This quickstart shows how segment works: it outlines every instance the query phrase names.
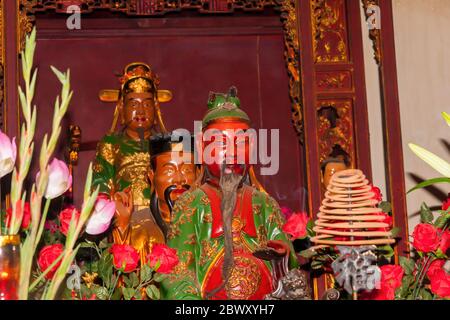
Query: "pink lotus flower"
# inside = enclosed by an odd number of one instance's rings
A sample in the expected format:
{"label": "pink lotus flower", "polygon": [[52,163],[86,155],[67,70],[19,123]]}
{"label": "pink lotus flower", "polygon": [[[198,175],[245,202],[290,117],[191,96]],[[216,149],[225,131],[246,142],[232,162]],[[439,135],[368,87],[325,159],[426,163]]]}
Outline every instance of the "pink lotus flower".
{"label": "pink lotus flower", "polygon": [[[58,197],[65,193],[72,185],[72,177],[67,166],[64,161],[61,161],[55,158],[54,158],[48,167],[49,173],[48,183],[46,189],[44,197],[48,199],[53,199]],[[39,179],[40,174],[39,171],[36,177],[36,181],[40,180]]]}
{"label": "pink lotus flower", "polygon": [[115,202],[108,199],[102,196],[99,196],[96,201],[95,208],[94,206],[94,211],[89,219],[87,223],[86,230],[87,233],[93,235],[97,235],[102,233],[106,231],[109,227],[112,219],[115,213],[116,208],[115,207]]}
{"label": "pink lotus flower", "polygon": [[17,150],[14,137],[11,141],[7,135],[0,131],[0,178],[1,178],[10,173],[14,168],[16,158]]}

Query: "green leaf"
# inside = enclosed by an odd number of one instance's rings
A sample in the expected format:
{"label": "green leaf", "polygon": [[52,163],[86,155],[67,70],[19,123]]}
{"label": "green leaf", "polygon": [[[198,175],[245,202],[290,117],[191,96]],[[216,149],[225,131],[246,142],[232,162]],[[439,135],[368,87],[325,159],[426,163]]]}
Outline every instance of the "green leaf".
{"label": "green leaf", "polygon": [[391,202],[383,201],[379,204],[378,208],[379,207],[383,212],[388,213],[390,213],[392,211],[392,207],[390,203]]}
{"label": "green leaf", "polygon": [[96,298],[100,300],[107,300],[109,295],[107,288],[100,286],[96,285],[92,285],[93,292],[96,294]]}
{"label": "green leaf", "polygon": [[303,258],[309,259],[318,254],[317,253],[315,250],[306,249],[308,250],[304,250],[300,252],[300,256],[305,257]]}
{"label": "green leaf", "polygon": [[396,298],[401,298],[405,299],[408,297],[410,288],[411,286],[414,282],[414,276],[412,275],[407,275],[403,277],[401,287],[397,289],[395,294]]}
{"label": "green leaf", "polygon": [[155,282],[159,282],[159,283],[163,281],[165,278],[166,280],[167,275],[166,274],[156,273],[155,273],[153,277],[153,279]]}
{"label": "green leaf", "polygon": [[130,281],[131,287],[135,288],[136,287],[139,285],[139,279],[135,272],[133,272],[129,274]]}
{"label": "green leaf", "polygon": [[109,288],[111,284],[111,278],[113,270],[113,257],[109,252],[105,251],[104,250],[103,254],[98,263],[98,271],[100,278],[104,281],[105,285]]}
{"label": "green leaf", "polygon": [[141,282],[145,282],[151,279],[152,275],[152,271],[150,267],[146,264],[145,264],[141,267],[140,272],[140,274]]}
{"label": "green leaf", "polygon": [[391,234],[394,239],[395,238],[399,236],[401,229],[400,227],[394,227],[393,229],[392,227]]}
{"label": "green leaf", "polygon": [[315,225],[315,224],[314,220],[310,220],[310,222],[309,220],[306,227],[307,231],[307,235],[310,237],[314,237],[316,233],[315,233],[313,229]]}
{"label": "green leaf", "polygon": [[377,248],[378,251],[380,251],[380,255],[384,257],[389,260],[395,253],[393,247],[390,245],[385,245]]}
{"label": "green leaf", "polygon": [[440,248],[438,248],[435,253],[437,258],[440,259],[446,259],[447,257],[445,253],[444,254]]}
{"label": "green leaf", "polygon": [[105,249],[109,247],[110,245],[106,236],[105,238],[101,240],[98,246],[101,249]]}
{"label": "green leaf", "polygon": [[315,260],[314,259],[311,263],[311,268],[314,270],[318,270],[323,268],[323,261]]}
{"label": "green leaf", "polygon": [[415,264],[414,261],[403,256],[400,256],[399,258],[399,262],[404,271],[406,275],[411,275],[413,272],[415,268]]}
{"label": "green leaf", "polygon": [[449,127],[450,125],[450,115],[445,112],[443,112],[441,113],[443,118],[446,122]]}
{"label": "green leaf", "polygon": [[408,194],[416,190],[423,188],[439,183],[450,183],[450,178],[444,177],[438,177],[440,178],[435,178],[424,181],[418,184],[407,192],[407,194]]}
{"label": "green leaf", "polygon": [[131,298],[133,298],[135,291],[135,289],[131,288],[122,287],[122,293],[124,297],[125,300],[131,300]]}
{"label": "green leaf", "polygon": [[419,295],[421,299],[419,300],[433,300],[433,296],[427,289],[423,288],[421,288],[419,292]]}
{"label": "green leaf", "polygon": [[432,213],[428,206],[423,202],[421,206],[420,214],[421,222],[424,223],[432,223],[432,222],[434,218]]}
{"label": "green leaf", "polygon": [[132,281],[128,276],[124,275],[122,275],[122,280],[124,283],[126,287],[133,287],[132,285]]}
{"label": "green leaf", "polygon": [[160,298],[160,292],[159,290],[155,285],[151,284],[146,288],[146,292],[148,296],[151,300],[159,300]]}
{"label": "green leaf", "polygon": [[434,223],[434,224],[437,228],[441,228],[441,229],[445,226],[447,222],[450,217],[450,213],[449,215],[446,211],[445,213],[440,215],[436,220]]}
{"label": "green leaf", "polygon": [[412,151],[420,158],[424,161],[434,169],[445,177],[450,177],[450,164],[436,155],[429,151],[421,147],[411,143],[410,142],[409,146]]}
{"label": "green leaf", "polygon": [[94,248],[96,247],[95,243],[90,242],[86,241],[84,243],[83,241],[80,245],[80,248]]}

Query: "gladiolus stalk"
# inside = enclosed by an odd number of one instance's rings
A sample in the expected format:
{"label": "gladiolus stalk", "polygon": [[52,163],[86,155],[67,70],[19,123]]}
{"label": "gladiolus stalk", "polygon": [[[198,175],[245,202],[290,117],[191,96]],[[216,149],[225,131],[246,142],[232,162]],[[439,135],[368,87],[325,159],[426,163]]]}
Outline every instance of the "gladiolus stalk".
{"label": "gladiolus stalk", "polygon": [[[35,287],[36,281],[29,285],[34,255],[41,238],[51,199],[47,199],[42,216],[41,211],[42,199],[45,193],[49,179],[49,172],[48,165],[54,151],[61,132],[61,122],[66,112],[73,93],[70,89],[70,71],[63,73],[52,67],[54,73],[62,84],[61,97],[57,96],[55,103],[52,126],[52,131],[49,139],[47,134],[44,136],[40,152],[39,163],[40,171],[38,181],[32,186],[30,199],[31,219],[30,230],[21,247],[19,298],[23,300],[27,299],[29,290]],[[19,95],[25,122],[22,126],[19,153],[20,161],[18,170],[13,171],[11,190],[12,213],[11,226],[8,231],[10,235],[19,233],[22,220],[15,217],[22,217],[23,213],[17,214],[17,208],[23,211],[26,193],[22,191],[24,180],[28,173],[34,148],[33,140],[36,121],[36,106],[31,110],[31,104],[33,99],[37,70],[31,75],[35,45],[36,30],[34,28],[31,35],[26,37],[25,49],[22,53],[22,65],[25,87],[25,94],[19,86]],[[54,299],[59,288],[67,272],[75,257],[78,247],[74,249],[75,243],[92,210],[93,206],[98,194],[98,189],[91,194],[92,166],[90,166],[87,177],[82,212],[78,223],[72,219],[67,236],[64,250],[60,258],[61,263],[54,275],[52,280],[45,289],[42,298],[47,299]],[[18,206],[17,201],[22,201],[22,205]]]}

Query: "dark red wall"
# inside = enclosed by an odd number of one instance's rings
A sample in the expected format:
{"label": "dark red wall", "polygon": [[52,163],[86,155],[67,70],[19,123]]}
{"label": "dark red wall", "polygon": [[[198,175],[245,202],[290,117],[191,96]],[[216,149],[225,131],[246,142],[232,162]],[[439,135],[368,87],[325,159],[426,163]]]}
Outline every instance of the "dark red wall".
{"label": "dark red wall", "polygon": [[[302,151],[291,123],[290,102],[288,91],[288,78],[284,60],[284,49],[282,25],[277,14],[243,14],[239,16],[203,16],[191,14],[175,14],[164,18],[134,19],[111,15],[101,17],[93,15],[82,17],[82,29],[74,31],[66,30],[64,19],[37,15],[38,36],[37,53],[35,63],[39,70],[35,102],[39,107],[38,124],[38,137],[50,129],[54,98],[61,88],[49,68],[51,64],[62,70],[70,68],[74,96],[64,123],[63,129],[65,136],[60,144],[58,156],[63,157],[64,140],[69,123],[81,126],[83,142],[97,140],[108,131],[111,124],[114,105],[98,101],[98,91],[105,88],[118,88],[118,80],[115,74],[120,73],[125,65],[133,61],[143,61],[149,63],[161,78],[160,88],[173,91],[173,101],[162,105],[163,116],[168,130],[181,127],[193,130],[193,121],[201,119],[205,111],[209,91],[225,92],[231,85],[237,86],[243,109],[247,111],[253,122],[255,128],[280,129],[280,170],[276,176],[260,177],[261,182],[280,203],[296,210],[305,209],[306,200]],[[75,204],[80,204],[83,184],[88,164],[93,158],[95,152],[82,152],[78,165],[75,169]]]}

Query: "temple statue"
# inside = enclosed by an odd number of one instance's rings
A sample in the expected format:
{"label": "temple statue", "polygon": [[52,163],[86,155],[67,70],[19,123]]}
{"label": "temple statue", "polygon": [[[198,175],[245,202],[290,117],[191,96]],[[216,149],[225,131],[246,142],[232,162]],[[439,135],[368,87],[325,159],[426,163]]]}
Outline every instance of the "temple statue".
{"label": "temple statue", "polygon": [[[149,139],[152,134],[166,131],[162,119],[159,107],[159,103],[161,99],[158,88],[159,80],[148,65],[141,63],[132,63],[125,67],[124,74],[120,79],[121,87],[114,98],[114,91],[102,93],[104,97],[118,100],[111,132],[102,138],[97,147],[94,169],[93,186],[100,186],[100,192],[115,200],[116,204],[116,217],[112,233],[114,242],[130,244],[138,250],[143,262],[153,243],[161,243],[165,241],[163,233],[150,211],[151,184],[148,178],[150,166]],[[123,128],[117,132],[116,128],[119,119]]]}
{"label": "temple statue", "polygon": [[[247,183],[248,176],[250,150],[253,146],[245,131],[249,129],[250,118],[241,108],[236,89],[232,87],[228,94],[211,93],[207,112],[203,119],[203,138],[199,143],[203,154],[202,161],[205,174],[205,182],[198,187],[185,192],[176,202],[172,214],[173,218],[168,238],[168,245],[177,249],[180,262],[173,272],[162,282],[162,293],[166,299],[262,299],[275,291],[281,277],[287,274],[287,270],[298,265],[292,245],[281,229],[284,222],[277,202],[270,196]],[[206,131],[215,133],[212,141],[206,141],[205,137]]]}
{"label": "temple statue", "polygon": [[150,143],[151,165],[149,173],[149,177],[154,187],[151,197],[151,209],[158,223],[166,235],[171,221],[171,214],[175,201],[187,190],[194,186],[197,178],[198,170],[194,162],[194,145],[192,137],[189,134],[189,141],[183,141],[184,136],[177,134],[176,130],[169,134],[160,134],[150,137]]}

